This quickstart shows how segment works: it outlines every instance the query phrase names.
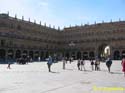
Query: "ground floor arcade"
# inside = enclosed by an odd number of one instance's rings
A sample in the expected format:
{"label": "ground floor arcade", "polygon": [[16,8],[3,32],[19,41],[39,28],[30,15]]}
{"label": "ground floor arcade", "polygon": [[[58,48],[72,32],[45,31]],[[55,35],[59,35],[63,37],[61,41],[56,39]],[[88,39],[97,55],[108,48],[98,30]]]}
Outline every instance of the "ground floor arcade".
{"label": "ground floor arcade", "polygon": [[[38,57],[40,57],[41,60],[45,60],[45,58],[46,58],[50,55],[54,55],[55,53],[58,57],[62,58],[60,57],[68,57],[66,58],[73,57],[75,59],[80,59],[78,58],[85,59],[95,58],[96,54],[95,52],[97,51],[63,51],[59,52],[61,51],[47,50],[41,50],[31,49],[33,50],[27,49],[22,49],[6,48],[0,48],[0,62],[4,62],[9,58],[13,59],[14,62],[17,58],[29,56],[35,61],[38,61]],[[112,58],[116,60],[118,60],[122,58],[124,55],[125,57],[125,49],[114,49],[111,54]]]}

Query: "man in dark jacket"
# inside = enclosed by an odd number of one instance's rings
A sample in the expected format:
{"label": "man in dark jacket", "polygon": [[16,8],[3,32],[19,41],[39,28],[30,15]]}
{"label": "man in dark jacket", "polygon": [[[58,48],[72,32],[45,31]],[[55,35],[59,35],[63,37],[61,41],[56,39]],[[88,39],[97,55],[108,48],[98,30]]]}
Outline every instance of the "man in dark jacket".
{"label": "man in dark jacket", "polygon": [[107,61],[106,60],[106,65],[108,69],[109,73],[110,71],[110,70],[112,63],[112,61],[109,57]]}

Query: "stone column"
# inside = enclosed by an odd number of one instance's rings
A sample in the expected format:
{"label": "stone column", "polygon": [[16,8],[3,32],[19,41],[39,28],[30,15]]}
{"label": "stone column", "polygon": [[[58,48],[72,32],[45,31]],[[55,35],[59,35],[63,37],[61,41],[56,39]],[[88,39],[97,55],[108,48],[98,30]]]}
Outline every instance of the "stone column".
{"label": "stone column", "polygon": [[83,51],[81,51],[81,59],[83,59]]}
{"label": "stone column", "polygon": [[95,47],[95,58],[98,57],[99,53],[98,55],[99,50],[98,52],[98,47]]}
{"label": "stone column", "polygon": [[16,50],[14,48],[13,53],[13,58],[15,62],[16,60]]}
{"label": "stone column", "polygon": [[5,49],[5,63],[7,61],[8,57],[8,49]]}
{"label": "stone column", "polygon": [[111,59],[114,59],[113,54],[114,56],[113,52],[114,53],[113,47],[111,45],[110,47],[110,55]]}

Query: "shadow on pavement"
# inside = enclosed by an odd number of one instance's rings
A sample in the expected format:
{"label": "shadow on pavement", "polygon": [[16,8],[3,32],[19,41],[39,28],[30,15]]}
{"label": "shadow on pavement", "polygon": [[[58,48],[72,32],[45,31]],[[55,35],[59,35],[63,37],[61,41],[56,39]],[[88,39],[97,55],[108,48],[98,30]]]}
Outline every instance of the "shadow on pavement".
{"label": "shadow on pavement", "polygon": [[109,72],[112,74],[122,74],[124,73],[116,72]]}
{"label": "shadow on pavement", "polygon": [[61,72],[57,72],[51,71],[51,73],[59,74]]}
{"label": "shadow on pavement", "polygon": [[67,70],[73,71],[73,69],[64,69]]}
{"label": "shadow on pavement", "polygon": [[[85,72],[93,72],[90,70],[85,70]],[[83,69],[82,71],[84,71]]]}

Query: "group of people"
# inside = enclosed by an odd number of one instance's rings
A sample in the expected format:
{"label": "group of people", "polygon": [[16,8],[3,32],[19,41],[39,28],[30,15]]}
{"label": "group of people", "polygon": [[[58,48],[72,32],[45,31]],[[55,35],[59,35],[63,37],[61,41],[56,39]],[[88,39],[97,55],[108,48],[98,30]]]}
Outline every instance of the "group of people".
{"label": "group of people", "polygon": [[77,64],[78,70],[81,70],[82,72],[83,68],[85,72],[85,68],[84,64],[85,66],[85,61],[80,59],[78,59],[78,63]]}
{"label": "group of people", "polygon": [[[90,60],[90,64],[93,71],[94,69],[94,64],[95,66],[95,70],[98,70],[96,71],[100,70],[100,62],[97,58],[97,61],[96,59],[94,63],[94,60]],[[78,59],[77,64],[78,70],[81,70],[82,72],[83,68],[85,72],[86,71],[85,66],[85,60],[83,59]]]}
{"label": "group of people", "polygon": [[[109,73],[110,71],[110,70],[112,63],[112,61],[109,57],[107,61],[106,62],[106,66],[107,66]],[[125,57],[123,57],[121,64],[122,66],[122,70],[124,74],[124,78],[125,76]]]}
{"label": "group of people", "polygon": [[[100,60],[99,59],[95,59],[95,62],[94,60],[90,60],[90,63],[92,70],[99,71],[100,69]],[[48,71],[51,72],[51,66],[52,64],[57,62],[57,61],[56,57],[52,57],[50,56],[46,59],[47,61]],[[78,59],[77,64],[78,70],[82,70],[81,71],[83,70],[86,71],[85,66],[85,60],[83,59]],[[31,61],[31,58],[29,57],[25,57],[27,58],[21,58],[17,59],[17,63],[20,64],[26,64],[26,63]],[[108,67],[108,72],[110,72],[111,64],[112,66],[112,61],[110,57],[108,59],[107,57],[106,63],[107,69]],[[125,77],[125,57],[123,57],[121,64],[123,69],[122,70],[124,74]],[[67,63],[68,59],[67,58],[63,58],[62,62],[63,60],[63,69],[65,69],[65,64]],[[69,63],[73,62],[73,58],[70,58],[69,61]],[[6,68],[10,69],[10,64],[12,63],[8,62],[8,67]],[[95,65],[95,69],[94,67]]]}
{"label": "group of people", "polygon": [[[19,64],[29,64],[27,63],[32,61],[32,58],[28,56],[24,57],[21,57],[16,59],[16,63]],[[9,58],[8,63],[8,64],[7,68],[10,69],[11,69],[10,65],[15,61],[11,61],[12,58],[9,57],[8,60]]]}
{"label": "group of people", "polygon": [[27,57],[24,58],[24,57],[17,58],[16,62],[18,63],[16,64],[25,64],[31,61],[31,58],[29,56]]}
{"label": "group of people", "polygon": [[[97,60],[96,58],[94,62],[94,60],[90,60],[90,62],[92,70],[93,72],[93,70],[97,71],[101,70],[100,67],[100,61],[97,57]],[[78,58],[77,64],[78,70],[81,70],[82,72],[83,68],[85,72],[86,71],[85,66],[85,62],[83,58],[83,60],[79,59]],[[112,61],[110,57],[108,57],[106,61],[105,60],[106,66],[107,68],[109,73],[110,73],[111,65],[112,65]],[[124,56],[121,63],[122,67],[122,70],[124,74],[125,77],[125,58]],[[95,65],[95,69],[94,67]],[[63,66],[63,68],[64,68],[64,67]]]}

